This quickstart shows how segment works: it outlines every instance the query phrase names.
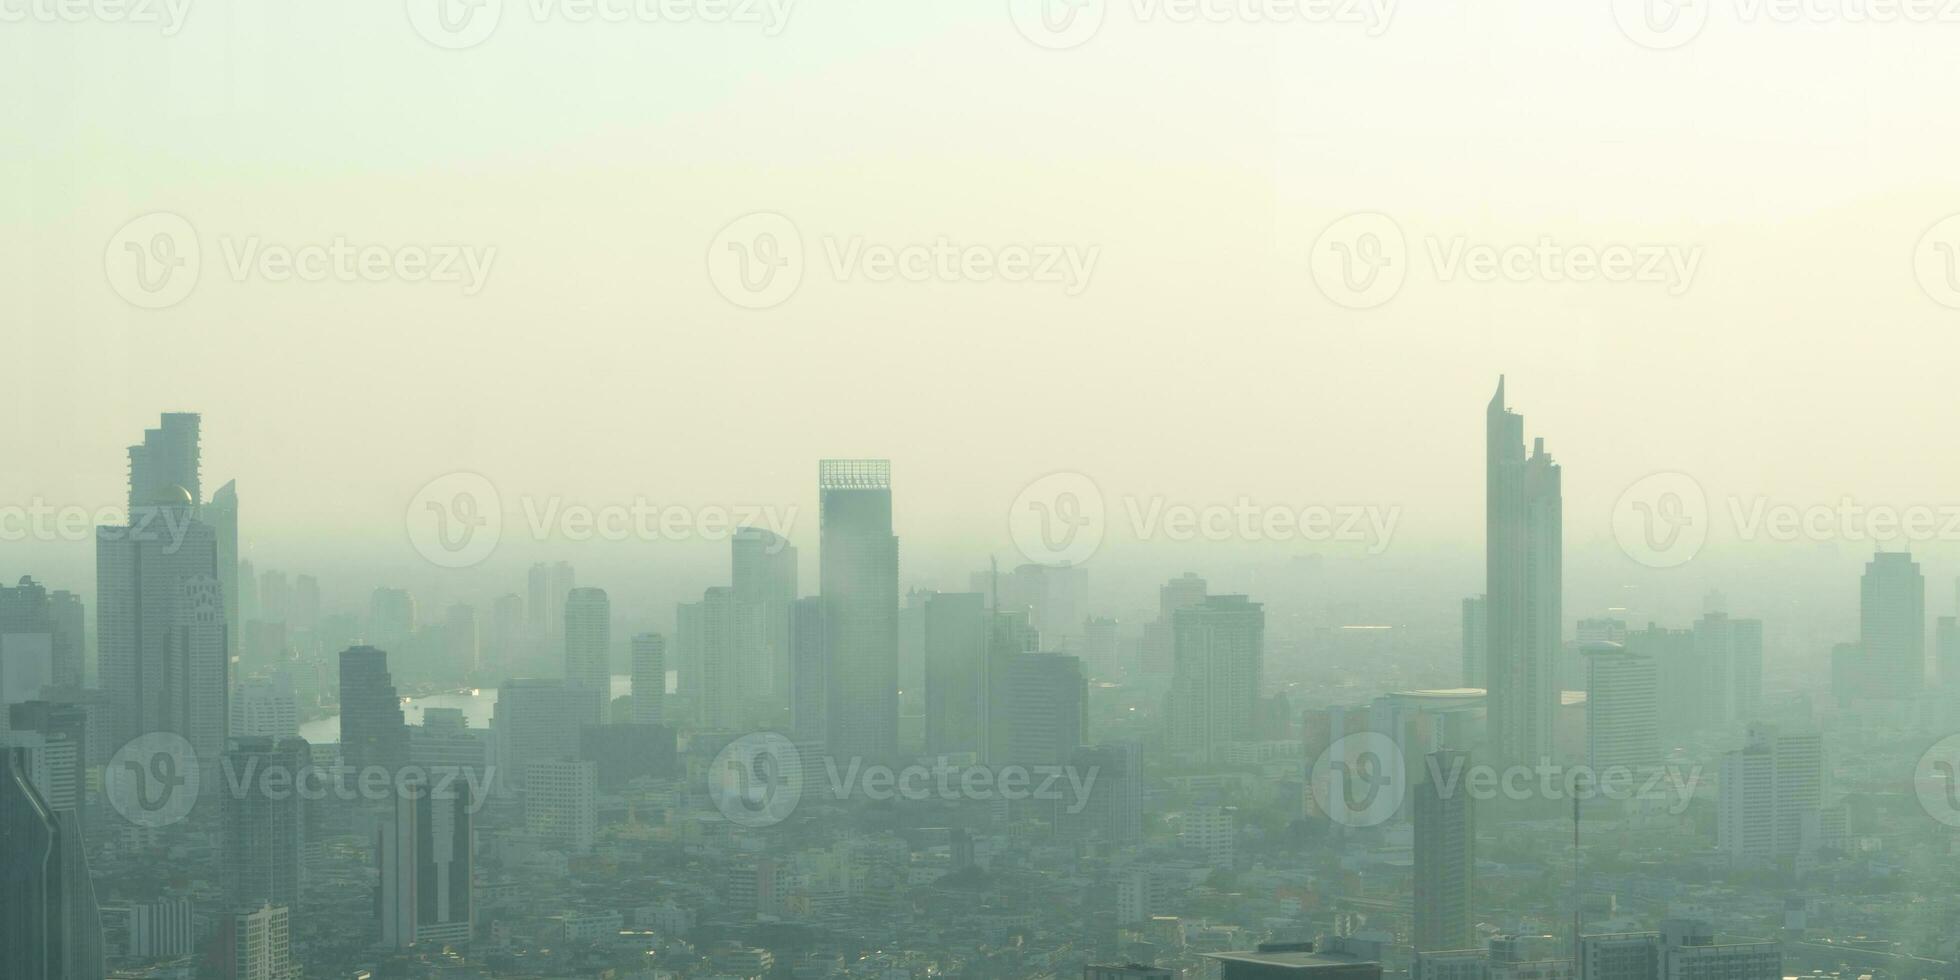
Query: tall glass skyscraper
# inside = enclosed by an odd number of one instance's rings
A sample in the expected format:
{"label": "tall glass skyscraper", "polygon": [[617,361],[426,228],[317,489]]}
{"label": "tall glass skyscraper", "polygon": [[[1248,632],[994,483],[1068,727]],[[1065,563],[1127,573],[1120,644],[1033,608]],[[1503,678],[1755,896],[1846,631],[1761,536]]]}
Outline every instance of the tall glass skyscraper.
{"label": "tall glass skyscraper", "polygon": [[1490,741],[1497,758],[1507,763],[1534,764],[1552,756],[1554,714],[1559,701],[1556,668],[1562,633],[1562,507],[1561,472],[1538,438],[1528,456],[1523,441],[1523,417],[1507,409],[1503,378],[1487,408],[1487,479],[1486,606]]}
{"label": "tall glass skyscraper", "polygon": [[819,466],[821,530],[820,589],[828,635],[827,718],[829,751],[838,757],[888,762],[897,755],[898,545],[893,533],[890,464],[883,460],[823,460]]}
{"label": "tall glass skyscraper", "polygon": [[1880,552],[1868,563],[1861,582],[1860,637],[1866,671],[1861,687],[1873,697],[1891,699],[1910,698],[1924,687],[1926,650],[1925,582],[1919,566],[1907,552]]}

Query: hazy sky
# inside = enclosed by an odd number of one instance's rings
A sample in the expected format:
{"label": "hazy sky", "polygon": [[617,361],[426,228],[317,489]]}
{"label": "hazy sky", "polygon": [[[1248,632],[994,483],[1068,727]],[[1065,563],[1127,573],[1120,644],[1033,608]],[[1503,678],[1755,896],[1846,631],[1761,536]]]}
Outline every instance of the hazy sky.
{"label": "hazy sky", "polygon": [[[1009,548],[1005,514],[1023,486],[1055,470],[1089,474],[1108,496],[1398,509],[1398,548],[1474,548],[1482,538],[1482,407],[1501,371],[1527,424],[1566,466],[1566,533],[1577,563],[1615,560],[1611,514],[1626,487],[1657,470],[1690,473],[1722,513],[1728,499],[1941,506],[1960,499],[1960,467],[1948,446],[1960,312],[1937,303],[1914,272],[1923,233],[1960,207],[1952,94],[1960,88],[1960,23],[1863,23],[1864,4],[1814,4],[1793,24],[1749,0],[1710,1],[1700,35],[1668,51],[1642,47],[1616,24],[1614,4],[1398,3],[1388,24],[1180,23],[1175,8],[1111,2],[1087,44],[1049,51],[1018,32],[1007,2],[800,2],[772,38],[761,24],[593,22],[507,0],[494,35],[468,50],[443,50],[418,35],[401,3],[267,5],[192,0],[182,25],[44,22],[45,0],[0,0],[0,68],[0,219],[0,500],[107,506],[123,498],[124,450],[164,409],[204,412],[206,490],[239,479],[253,553],[293,567],[315,560],[411,562],[401,514],[424,483],[458,469],[486,474],[504,499],[799,506],[795,539],[815,557],[814,460],[866,454],[893,458],[908,557],[944,550],[953,569]],[[442,282],[285,282],[229,269],[241,249],[332,243],[495,250],[478,291]],[[832,267],[833,250],[944,241],[963,246],[1063,248],[1095,259],[1086,282],[880,282]],[[757,210],[789,217],[805,244],[801,287],[779,307],[747,311],[723,299],[707,269],[722,228]],[[110,283],[118,229],[151,212],[175,212],[195,230],[203,269],[188,297],[160,311],[126,303]],[[1314,280],[1316,242],[1354,212],[1386,214],[1405,243],[1400,290],[1373,309],[1347,309]],[[1537,271],[1480,282],[1450,257],[1541,239],[1562,248],[1693,258],[1690,278],[1548,284]],[[22,560],[66,563],[76,546],[25,542]]]}

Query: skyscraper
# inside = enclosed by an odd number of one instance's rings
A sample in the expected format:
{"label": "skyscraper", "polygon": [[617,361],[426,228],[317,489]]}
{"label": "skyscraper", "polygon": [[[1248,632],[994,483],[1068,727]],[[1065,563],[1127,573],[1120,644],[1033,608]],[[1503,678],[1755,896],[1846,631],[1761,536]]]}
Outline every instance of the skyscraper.
{"label": "skyscraper", "polygon": [[202,761],[220,759],[226,747],[229,733],[229,662],[221,582],[213,575],[196,575],[179,580],[181,595],[176,608],[176,622],[170,637],[168,668],[162,681],[165,717],[170,718],[170,729],[186,737]]}
{"label": "skyscraper", "polygon": [[1869,696],[1890,699],[1909,698],[1924,688],[1926,649],[1925,582],[1919,566],[1907,552],[1878,552],[1868,564],[1861,581],[1860,638],[1866,671],[1863,687]]}
{"label": "skyscraper", "polygon": [[790,644],[791,670],[791,722],[794,739],[799,745],[812,746],[821,751],[829,734],[829,636],[821,597],[803,597],[792,605]]}
{"label": "skyscraper", "polygon": [[401,950],[417,944],[467,943],[472,936],[474,844],[471,787],[467,781],[458,779],[433,785],[426,780],[406,782],[396,801],[393,819],[379,828],[376,852],[379,875],[377,906],[382,946]]}
{"label": "skyscraper", "polygon": [[1001,582],[1001,606],[1007,610],[1026,610],[1030,622],[1042,636],[1044,649],[1059,650],[1064,648],[1066,636],[1077,635],[1082,625],[1082,618],[1077,611],[1087,591],[1087,568],[1067,565],[1022,564]]}
{"label": "skyscraper", "polygon": [[1142,667],[1145,674],[1165,675],[1173,671],[1174,643],[1173,619],[1177,610],[1200,604],[1208,593],[1208,582],[1195,574],[1187,572],[1160,587],[1158,618],[1145,626],[1142,656]]}
{"label": "skyscraper", "polygon": [[[22,577],[14,588],[0,585],[0,672],[4,672],[16,656],[35,660],[35,675],[58,687],[80,688],[84,678],[84,613],[80,598],[69,591],[49,591],[30,577]],[[36,692],[10,689],[9,676],[0,675],[0,698],[10,701],[30,699]]]}
{"label": "skyscraper", "polygon": [[1055,820],[1060,831],[1071,836],[1100,839],[1116,843],[1134,842],[1142,837],[1142,767],[1140,747],[1134,743],[1114,743],[1080,748],[1071,756],[1070,763],[1079,774],[1093,774],[1094,783],[1087,786],[1085,798],[1067,800],[1059,807]]}
{"label": "skyscraper", "polygon": [[1461,668],[1460,673],[1462,686],[1469,688],[1484,688],[1487,683],[1486,673],[1488,664],[1488,602],[1486,596],[1480,595],[1462,600]]}
{"label": "skyscraper", "polygon": [[388,668],[387,653],[374,647],[362,646],[341,651],[339,662],[341,721],[340,741],[343,761],[357,779],[362,768],[379,766],[392,773],[408,761],[408,735],[400,701]]}
{"label": "skyscraper", "polygon": [[1535,764],[1552,756],[1553,719],[1559,700],[1555,671],[1562,633],[1562,504],[1560,468],[1546,452],[1541,437],[1526,456],[1522,416],[1506,408],[1503,378],[1487,408],[1486,584],[1488,636],[1487,641],[1490,739],[1497,758],[1509,763]]}
{"label": "skyscraper", "polygon": [[105,975],[100,917],[87,869],[79,822],[74,812],[54,809],[34,782],[24,748],[0,748],[0,884],[0,975],[12,980],[95,980]]}
{"label": "skyscraper", "polygon": [[140,508],[152,504],[159,492],[171,487],[182,488],[190,498],[193,508],[202,500],[200,477],[200,416],[195,413],[163,413],[158,428],[145,430],[143,442],[128,448],[129,510],[132,514]]}
{"label": "skyscraper", "polygon": [[927,598],[923,607],[926,752],[931,756],[972,753],[978,758],[986,757],[990,637],[985,597],[978,593],[936,593]]}
{"label": "skyscraper", "polygon": [[[82,826],[87,826],[87,776],[92,748],[89,741],[90,719],[86,705],[44,701],[26,701],[7,707],[9,726],[15,739],[35,741],[37,771],[45,771],[46,779],[36,781],[54,809],[74,809]],[[0,733],[0,742],[7,738],[7,733]]]}
{"label": "skyscraper", "polygon": [[746,652],[743,676],[753,675],[752,689],[780,703],[788,703],[790,604],[798,598],[798,551],[779,535],[761,528],[743,527],[731,537],[731,563],[733,596],[739,604],[753,608],[761,629],[752,650]]}
{"label": "skyscraper", "polygon": [[665,637],[657,633],[640,633],[631,639],[631,660],[632,704],[631,717],[634,724],[661,725],[666,687]]}
{"label": "skyscraper", "polygon": [[1243,595],[1207,596],[1200,604],[1181,608],[1174,613],[1174,659],[1170,706],[1170,743],[1176,751],[1194,753],[1207,760],[1224,743],[1248,741],[1263,676],[1265,615],[1262,606]]}
{"label": "skyscraper", "polygon": [[591,707],[581,719],[582,723],[599,724],[604,722],[610,701],[611,681],[610,649],[611,645],[611,608],[608,595],[603,589],[587,587],[572,590],[565,599],[564,624],[565,675],[568,682],[585,688],[591,700]]}
{"label": "skyscraper", "polygon": [[524,814],[526,830],[548,843],[575,853],[588,852],[593,844],[596,820],[597,768],[596,762],[564,759],[529,763],[524,770]]}
{"label": "skyscraper", "polygon": [[590,695],[583,687],[558,679],[520,678],[504,681],[493,709],[492,727],[497,747],[497,755],[502,771],[516,779],[499,779],[499,786],[523,781],[531,763],[577,759],[585,709],[590,705]]}
{"label": "skyscraper", "polygon": [[225,616],[228,656],[236,658],[243,638],[239,589],[239,505],[235,481],[230,481],[214,492],[210,501],[203,509],[203,516],[214,527],[217,556],[217,575],[221,588]]}
{"label": "skyscraper", "polygon": [[[118,746],[141,733],[168,730],[190,739],[200,752],[221,753],[228,658],[215,531],[197,519],[195,503],[183,487],[174,485],[156,491],[145,505],[132,510],[128,526],[96,528],[98,677],[110,703],[110,740]],[[212,722],[200,726],[207,738],[194,737],[193,719],[184,713],[194,697],[197,703],[217,705],[219,736],[214,745],[208,737]]]}
{"label": "skyscraper", "polygon": [[1657,676],[1659,728],[1663,734],[1684,735],[1693,732],[1698,725],[1696,712],[1701,702],[1697,691],[1703,669],[1696,657],[1694,637],[1692,630],[1669,629],[1650,623],[1645,629],[1629,630],[1624,646],[1627,651],[1650,657],[1654,662]]}
{"label": "skyscraper", "polygon": [[1587,670],[1586,735],[1588,764],[1597,774],[1621,766],[1633,772],[1650,771],[1662,761],[1659,738],[1659,673],[1654,659],[1610,642],[1587,644],[1583,649]]}
{"label": "skyscraper", "polygon": [[1414,774],[1414,849],[1413,946],[1418,951],[1463,949],[1473,944],[1473,883],[1475,830],[1471,796],[1460,783],[1448,784],[1449,773],[1460,773],[1469,761],[1466,752],[1446,749],[1426,756]]}
{"label": "skyscraper", "polygon": [[694,627],[702,681],[697,696],[700,725],[711,730],[733,730],[743,726],[747,705],[760,688],[754,682],[752,653],[762,645],[765,629],[763,604],[739,602],[732,587],[707,588],[690,625]]}
{"label": "skyscraper", "polygon": [[881,460],[823,460],[818,467],[821,522],[820,590],[828,633],[828,750],[837,756],[889,762],[897,753],[897,649],[898,543],[894,533],[889,461]]}
{"label": "skyscraper", "polygon": [[265,786],[298,786],[310,762],[309,746],[297,737],[277,740],[263,736],[235,739],[225,758],[231,772],[252,782],[245,792],[224,793],[221,880],[226,906],[233,911],[250,911],[267,904],[296,909],[300,904],[305,820],[303,812],[304,800],[299,792],[267,792]]}
{"label": "skyscraper", "polygon": [[1064,764],[1086,741],[1086,681],[1078,658],[1052,653],[1026,653],[1007,658],[1003,664],[1005,673],[998,688],[1000,697],[989,705],[989,726],[1002,753],[988,759],[996,765],[1040,766]]}
{"label": "skyscraper", "polygon": [[559,639],[566,598],[576,586],[575,569],[567,562],[561,561],[550,565],[535,562],[529,569],[527,583],[527,620],[534,635],[547,640]]}
{"label": "skyscraper", "polygon": [[[396,652],[398,656],[412,649],[412,642],[419,619],[417,605],[412,594],[403,588],[381,587],[371,592],[368,618],[367,639],[374,646]],[[270,611],[274,592],[272,588],[262,588],[262,599]],[[284,587],[277,591],[281,594],[279,616],[284,619]]]}
{"label": "skyscraper", "polygon": [[1720,762],[1717,819],[1717,848],[1735,860],[1759,860],[1798,853],[1805,841],[1807,824],[1812,838],[1818,837],[1818,826],[1828,788],[1828,772],[1821,734],[1813,731],[1781,732],[1770,726],[1754,725],[1749,728],[1744,748],[1723,754]]}

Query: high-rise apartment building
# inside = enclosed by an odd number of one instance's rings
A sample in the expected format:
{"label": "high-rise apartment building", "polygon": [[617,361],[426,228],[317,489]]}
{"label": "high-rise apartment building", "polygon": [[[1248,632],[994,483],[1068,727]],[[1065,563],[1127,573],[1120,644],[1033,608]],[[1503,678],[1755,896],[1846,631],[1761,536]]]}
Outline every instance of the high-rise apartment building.
{"label": "high-rise apartment building", "polygon": [[980,759],[986,757],[990,663],[990,625],[984,595],[977,593],[935,593],[926,598],[922,609],[925,695],[925,726],[927,754],[935,756],[969,753]]}
{"label": "high-rise apartment building", "polygon": [[1813,731],[1781,732],[1764,724],[1750,727],[1744,747],[1724,754],[1720,761],[1717,819],[1717,847],[1735,861],[1755,861],[1796,854],[1808,843],[1821,846],[1828,834],[1824,826],[1828,771],[1821,734]]}
{"label": "high-rise apartment building", "polygon": [[264,905],[254,909],[233,911],[220,919],[217,942],[222,980],[294,980],[301,972],[293,960],[291,945],[291,911],[284,906]]}
{"label": "high-rise apartment building", "polygon": [[749,704],[762,692],[754,656],[762,646],[767,627],[763,617],[765,605],[739,601],[733,587],[712,587],[705,591],[702,601],[695,606],[689,625],[698,658],[701,683],[696,694],[699,723],[705,729],[728,731],[743,727]]}
{"label": "high-rise apartment building", "polygon": [[548,844],[576,853],[588,852],[593,844],[596,820],[597,769],[596,762],[565,759],[530,763],[524,769],[524,817],[526,830]]}
{"label": "high-rise apartment building", "polygon": [[1208,759],[1222,744],[1249,740],[1262,681],[1264,652],[1264,607],[1242,595],[1208,596],[1199,603],[1177,609],[1173,615],[1174,661],[1170,699],[1170,744],[1174,750]]}
{"label": "high-rise apartment building", "polygon": [[798,552],[785,538],[765,529],[744,526],[731,537],[731,587],[736,602],[751,609],[759,624],[759,633],[750,649],[744,651],[742,673],[744,686],[776,703],[787,703],[789,682],[790,606],[798,597]]}
{"label": "high-rise apartment building", "polygon": [[1428,774],[1460,772],[1468,761],[1466,752],[1446,750],[1427,756],[1413,788],[1414,832],[1413,946],[1417,951],[1461,949],[1473,942],[1473,886],[1475,829],[1471,795],[1460,785],[1447,785]]}
{"label": "high-rise apartment building", "polygon": [[631,718],[634,724],[651,725],[662,725],[667,673],[664,637],[658,633],[640,633],[631,639]]}
{"label": "high-rise apartment building", "polygon": [[584,587],[574,589],[566,596],[563,621],[566,681],[587,691],[589,704],[578,719],[583,724],[600,724],[606,720],[611,698],[611,609],[609,597],[602,588]]}
{"label": "high-rise apartment building", "polygon": [[790,654],[791,662],[791,725],[794,739],[799,745],[812,746],[821,751],[829,735],[829,632],[825,619],[825,607],[821,597],[803,597],[794,602],[791,612]]}
{"label": "high-rise apartment building", "polygon": [[1609,642],[1586,644],[1581,650],[1586,662],[1586,740],[1588,765],[1598,774],[1621,766],[1630,772],[1652,771],[1663,761],[1659,737],[1659,672],[1654,658]]}
{"label": "high-rise apartment building", "polygon": [[268,904],[293,909],[300,907],[305,839],[305,799],[300,792],[269,792],[267,786],[299,787],[311,760],[308,743],[296,737],[278,740],[267,737],[236,738],[225,756],[228,771],[250,781],[245,791],[224,793],[220,878],[227,909],[247,912]]}
{"label": "high-rise apartment building", "polygon": [[1078,658],[1050,653],[1032,653],[1013,655],[1000,663],[1004,672],[997,687],[999,697],[989,705],[989,727],[997,731],[1001,754],[988,760],[996,765],[1043,766],[1059,765],[1067,761],[1086,740],[1086,681]]}

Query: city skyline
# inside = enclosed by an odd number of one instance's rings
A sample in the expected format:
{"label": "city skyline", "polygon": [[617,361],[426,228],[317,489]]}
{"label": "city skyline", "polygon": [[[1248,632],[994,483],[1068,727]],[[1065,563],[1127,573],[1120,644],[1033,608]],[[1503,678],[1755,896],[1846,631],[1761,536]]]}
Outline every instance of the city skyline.
{"label": "city skyline", "polygon": [[0,67],[16,151],[0,161],[0,751],[0,980],[1960,980],[1960,463],[1942,443],[1960,351],[1960,129],[1950,125],[1960,0],[1615,0],[1534,6],[1459,0],[425,0],[285,5],[229,0],[0,0]]}

